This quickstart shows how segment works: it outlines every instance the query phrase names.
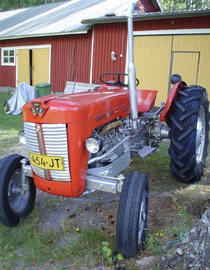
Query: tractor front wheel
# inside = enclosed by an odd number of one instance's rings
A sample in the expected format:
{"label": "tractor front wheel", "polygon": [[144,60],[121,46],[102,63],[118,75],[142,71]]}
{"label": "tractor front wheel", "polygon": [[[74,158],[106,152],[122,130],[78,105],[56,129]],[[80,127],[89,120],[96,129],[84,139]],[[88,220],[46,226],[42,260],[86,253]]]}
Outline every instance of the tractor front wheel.
{"label": "tractor front wheel", "polygon": [[36,193],[36,188],[34,184],[33,179],[27,177],[26,184],[24,188],[22,186],[21,174],[21,170],[22,165],[20,161],[25,157],[15,154],[10,155],[4,158],[0,161],[0,220],[4,225],[9,226],[15,226],[20,222],[20,218],[26,217],[32,210],[34,205]]}
{"label": "tractor front wheel", "polygon": [[118,210],[117,222],[116,235],[116,249],[117,253],[121,253],[125,257],[132,257],[136,256],[143,247],[143,242],[145,238],[145,233],[147,216],[148,206],[148,195],[149,191],[148,186],[148,179],[146,175],[142,173],[136,171],[136,172],[128,174],[124,182],[120,199]]}
{"label": "tractor front wheel", "polygon": [[173,110],[170,115],[171,126],[169,154],[171,158],[170,166],[175,176],[179,181],[184,182],[196,181],[200,180],[203,173],[207,154],[209,123],[209,114],[208,110],[209,104],[206,91],[203,87],[196,86],[187,86],[178,92],[177,100],[174,101],[173,106]]}

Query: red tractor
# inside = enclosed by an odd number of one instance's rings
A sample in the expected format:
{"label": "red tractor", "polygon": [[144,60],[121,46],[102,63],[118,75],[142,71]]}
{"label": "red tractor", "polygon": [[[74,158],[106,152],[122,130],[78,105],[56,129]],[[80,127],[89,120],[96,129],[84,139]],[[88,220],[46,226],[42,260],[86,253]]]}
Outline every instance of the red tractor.
{"label": "red tractor", "polygon": [[[143,158],[155,151],[163,138],[170,138],[169,153],[171,157],[170,166],[174,175],[182,182],[200,181],[204,169],[207,152],[209,125],[209,103],[206,90],[198,85],[188,86],[181,79],[179,75],[172,76],[173,87],[166,102],[157,111],[152,111],[158,91],[146,90],[136,90],[137,82],[133,57],[133,38],[132,11],[128,17],[128,35],[129,55],[128,74],[115,72],[102,74],[100,78],[103,83],[99,88],[90,91],[59,96],[53,95],[38,98],[26,104],[22,111],[24,126],[24,135],[30,159],[14,154],[3,158],[0,163],[0,219],[3,224],[9,226],[17,225],[22,217],[27,216],[31,211],[35,202],[36,188],[51,194],[69,197],[79,197],[85,192],[96,190],[114,193],[121,192],[117,218],[116,239],[116,251],[126,257],[136,256],[142,247],[145,234],[148,206],[149,189],[147,176],[143,173],[137,171],[124,176],[121,172],[130,165],[131,153]],[[124,76],[128,76],[128,84],[123,82]],[[115,80],[106,79],[111,75]],[[161,120],[166,122],[159,122],[159,114]]]}

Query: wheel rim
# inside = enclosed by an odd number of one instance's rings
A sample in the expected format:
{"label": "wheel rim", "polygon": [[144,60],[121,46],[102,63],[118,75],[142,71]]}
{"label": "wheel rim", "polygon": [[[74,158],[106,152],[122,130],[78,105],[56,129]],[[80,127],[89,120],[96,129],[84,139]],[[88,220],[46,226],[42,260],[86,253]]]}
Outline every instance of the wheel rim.
{"label": "wheel rim", "polygon": [[199,109],[198,116],[197,124],[196,135],[196,160],[197,164],[201,162],[202,160],[205,143],[205,137],[206,133],[205,128],[205,112],[203,107],[202,105]]}
{"label": "wheel rim", "polygon": [[[21,169],[17,169],[12,175],[9,182],[8,187],[8,201],[9,205],[13,212],[18,213],[20,213],[26,206],[28,202],[30,193],[28,188],[25,192],[22,191],[21,186]],[[28,180],[27,183],[28,185]]]}
{"label": "wheel rim", "polygon": [[138,238],[138,245],[140,245],[143,239],[142,240],[144,232],[146,225],[146,220],[147,216],[146,209],[146,205],[147,193],[145,189],[143,196],[142,202],[140,207],[139,220]]}

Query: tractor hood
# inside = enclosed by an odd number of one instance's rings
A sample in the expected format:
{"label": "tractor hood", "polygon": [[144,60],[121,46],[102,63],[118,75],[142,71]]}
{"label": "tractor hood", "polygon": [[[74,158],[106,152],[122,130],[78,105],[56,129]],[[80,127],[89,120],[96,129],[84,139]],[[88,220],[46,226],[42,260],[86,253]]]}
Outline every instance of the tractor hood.
{"label": "tractor hood", "polygon": [[37,98],[24,105],[22,112],[23,116],[23,121],[27,122],[46,123],[70,123],[82,121],[86,119],[90,119],[94,117],[98,117],[102,114],[108,113],[114,109],[118,109],[120,107],[124,107],[124,112],[125,110],[128,115],[129,111],[129,96],[128,91],[121,89],[117,87],[105,87],[103,86],[99,89],[94,91],[88,92],[84,92],[59,96],[55,95],[46,96]]}

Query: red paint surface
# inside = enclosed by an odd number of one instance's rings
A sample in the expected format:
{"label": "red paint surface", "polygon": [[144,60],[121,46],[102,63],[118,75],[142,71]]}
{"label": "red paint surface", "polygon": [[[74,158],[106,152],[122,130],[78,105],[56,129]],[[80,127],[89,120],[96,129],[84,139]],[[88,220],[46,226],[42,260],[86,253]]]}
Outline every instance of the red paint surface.
{"label": "red paint surface", "polygon": [[150,110],[151,110],[154,105],[158,91],[152,90],[137,90],[138,108],[138,112],[141,113],[146,112]]}
{"label": "red paint surface", "polygon": [[169,127],[171,124],[171,122],[169,117],[170,113],[173,108],[172,104],[174,99],[175,101],[177,98],[177,93],[182,90],[183,87],[186,86],[186,83],[182,81],[181,81],[174,85],[174,86],[170,92],[166,102],[166,104],[164,112],[161,113],[161,121],[165,121]]}
{"label": "red paint surface", "polygon": [[[126,59],[127,39],[127,23],[116,23],[114,24],[106,24],[96,25],[94,28],[94,48],[93,67],[92,82],[100,83],[99,77],[102,73],[109,72],[125,72]],[[116,55],[116,61],[111,61],[111,52],[114,51]]]}

